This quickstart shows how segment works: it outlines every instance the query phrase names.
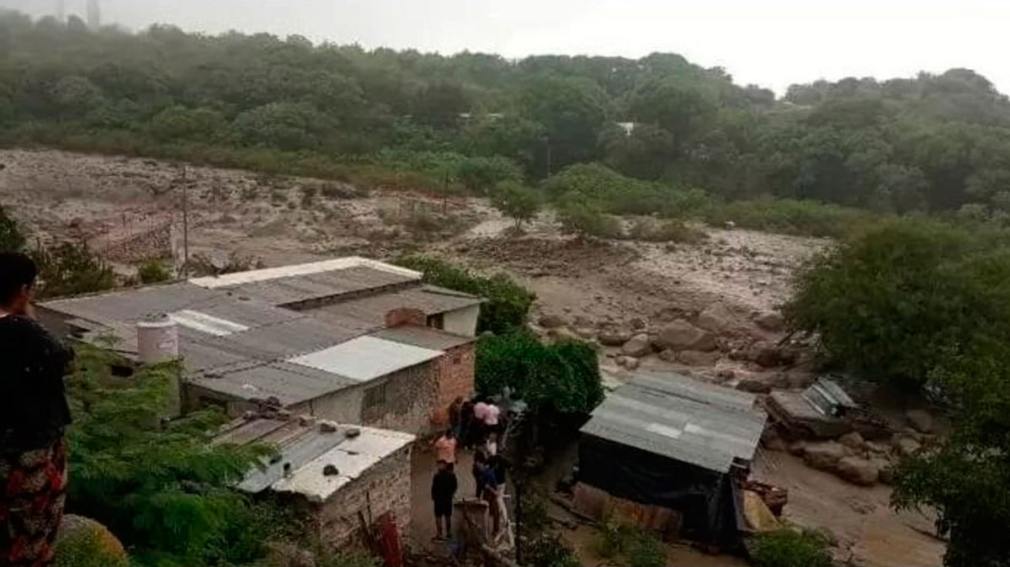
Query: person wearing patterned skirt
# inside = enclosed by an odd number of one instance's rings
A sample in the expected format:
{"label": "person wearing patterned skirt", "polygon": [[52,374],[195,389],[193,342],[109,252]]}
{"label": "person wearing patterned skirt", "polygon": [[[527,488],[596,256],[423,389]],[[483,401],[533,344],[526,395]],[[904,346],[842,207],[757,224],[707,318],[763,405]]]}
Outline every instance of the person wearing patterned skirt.
{"label": "person wearing patterned skirt", "polygon": [[53,337],[36,322],[30,302],[37,275],[35,263],[20,253],[0,253],[0,565],[12,567],[47,567],[53,563],[53,543],[62,518],[67,480],[67,462],[64,432],[71,419],[66,399],[63,378],[73,358],[73,352]]}

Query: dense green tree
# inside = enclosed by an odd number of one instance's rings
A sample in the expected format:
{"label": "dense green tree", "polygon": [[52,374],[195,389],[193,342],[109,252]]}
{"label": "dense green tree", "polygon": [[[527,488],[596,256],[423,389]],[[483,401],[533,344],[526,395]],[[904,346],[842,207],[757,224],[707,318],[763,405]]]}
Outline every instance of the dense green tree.
{"label": "dense green tree", "polygon": [[101,521],[126,543],[142,566],[174,567],[244,563],[263,556],[268,526],[258,521],[252,503],[231,488],[268,448],[238,448],[208,444],[223,415],[199,412],[164,424],[156,417],[166,413],[175,390],[171,385],[183,370],[176,363],[143,368],[127,382],[112,377],[109,364],[116,362],[108,352],[84,346],[79,352],[77,368],[68,383],[75,424],[69,430],[69,509]]}
{"label": "dense green tree", "polygon": [[503,182],[520,182],[523,176],[521,169],[512,161],[499,156],[492,157],[470,157],[462,160],[458,165],[456,175],[460,182],[470,191],[477,194],[489,194],[494,187]]}
{"label": "dense green tree", "polygon": [[524,222],[534,219],[540,207],[540,197],[536,191],[517,182],[504,182],[497,186],[492,196],[492,204],[503,214],[513,219],[518,229]]}
{"label": "dense green tree", "polygon": [[594,83],[585,79],[551,76],[543,76],[534,79],[524,86],[521,96],[522,110],[530,119],[544,126],[544,137],[542,151],[537,157],[538,171],[548,174],[570,164],[595,159],[597,151],[597,141],[608,119],[608,103],[605,93]]}
{"label": "dense green tree", "polygon": [[578,341],[562,342],[551,345],[544,344],[527,331],[522,330],[503,335],[483,338],[478,342],[476,376],[478,392],[487,395],[500,394],[506,386],[516,395],[527,402],[535,412],[555,412],[565,414],[588,414],[603,400],[603,391],[596,353],[590,345]]}

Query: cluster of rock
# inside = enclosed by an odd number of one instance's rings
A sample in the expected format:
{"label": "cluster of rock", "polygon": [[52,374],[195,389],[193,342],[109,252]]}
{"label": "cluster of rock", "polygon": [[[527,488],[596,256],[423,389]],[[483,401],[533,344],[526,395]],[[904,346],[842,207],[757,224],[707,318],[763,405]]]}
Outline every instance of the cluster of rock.
{"label": "cluster of rock", "polygon": [[579,315],[570,321],[560,315],[546,314],[537,319],[538,326],[549,339],[559,340],[571,338],[593,341],[622,367],[629,370],[637,369],[642,358],[654,355],[663,361],[693,367],[713,368],[722,360],[727,359],[754,366],[756,371],[792,364],[796,359],[795,351],[781,347],[772,339],[785,328],[781,315],[771,312],[752,314],[748,317],[738,315],[721,303],[714,303],[695,315],[682,315],[652,326],[638,318],[625,322],[604,321],[597,324]]}
{"label": "cluster of rock", "polygon": [[763,445],[770,450],[786,451],[803,459],[808,467],[831,473],[851,483],[863,486],[872,486],[878,483],[887,484],[892,483],[894,467],[901,458],[915,454],[935,441],[933,420],[929,414],[921,410],[911,410],[905,414],[908,426],[881,438],[873,440],[864,439],[860,433],[852,431],[833,440],[785,442],[770,429],[763,440]]}

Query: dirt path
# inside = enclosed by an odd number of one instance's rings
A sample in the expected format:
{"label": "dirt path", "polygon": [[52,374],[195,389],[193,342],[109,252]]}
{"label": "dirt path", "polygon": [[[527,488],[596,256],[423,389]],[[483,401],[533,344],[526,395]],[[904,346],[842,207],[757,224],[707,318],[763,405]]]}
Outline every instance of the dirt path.
{"label": "dirt path", "polygon": [[945,549],[944,543],[928,535],[934,531],[930,517],[910,512],[896,513],[890,507],[890,488],[882,485],[866,488],[849,484],[832,475],[809,468],[800,459],[784,453],[761,450],[756,460],[754,474],[757,479],[773,483],[789,490],[789,502],[785,509],[785,518],[801,526],[825,529],[838,540],[837,559],[868,567],[940,567]]}

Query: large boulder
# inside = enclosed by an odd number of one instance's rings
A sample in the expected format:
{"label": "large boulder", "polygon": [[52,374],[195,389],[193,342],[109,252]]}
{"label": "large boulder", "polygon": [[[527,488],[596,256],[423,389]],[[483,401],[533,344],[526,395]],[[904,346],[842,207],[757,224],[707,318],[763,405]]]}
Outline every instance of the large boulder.
{"label": "large boulder", "polygon": [[785,322],[783,316],[776,312],[763,312],[765,313],[760,313],[754,317],[754,322],[757,326],[766,331],[776,333],[784,331],[785,327]]}
{"label": "large boulder", "polygon": [[677,320],[663,327],[656,338],[656,343],[664,349],[670,349],[676,351],[683,351],[687,350],[709,352],[717,349],[717,343],[714,335],[683,320]]}
{"label": "large boulder", "polygon": [[597,336],[597,338],[602,345],[612,347],[619,347],[623,345],[631,339],[631,333],[624,330],[608,328],[601,331]]}
{"label": "large boulder", "polygon": [[129,561],[123,545],[105,526],[93,520],[75,515],[66,515],[60,524],[55,545],[55,558],[54,567],[128,567]]}
{"label": "large boulder", "polygon": [[688,366],[705,367],[715,366],[721,358],[721,353],[718,351],[705,352],[692,350],[678,352],[677,358],[680,362]]}
{"label": "large boulder", "polygon": [[803,456],[805,463],[812,468],[825,471],[834,472],[840,461],[847,456],[846,448],[839,443],[831,441],[822,443],[812,443],[806,445]]}
{"label": "large boulder", "polygon": [[639,358],[650,354],[652,350],[650,335],[642,333],[632,337],[622,346],[621,351],[624,355]]}
{"label": "large boulder", "polygon": [[764,341],[759,341],[750,348],[747,358],[752,361],[765,368],[773,368],[792,364],[796,360],[795,353],[782,348],[772,343]]}
{"label": "large boulder", "polygon": [[696,325],[701,328],[716,333],[723,333],[734,330],[739,327],[737,317],[722,303],[713,303],[700,313],[696,320]]}
{"label": "large boulder", "polygon": [[755,377],[744,377],[736,384],[736,389],[741,391],[758,394],[766,394],[771,392],[772,388],[767,382]]}
{"label": "large boulder", "polygon": [[854,484],[865,486],[871,486],[877,483],[879,476],[879,467],[872,461],[856,457],[844,457],[839,460],[835,469],[836,473],[842,478]]}
{"label": "large boulder", "polygon": [[617,359],[617,364],[622,367],[630,371],[638,370],[640,363],[639,359],[631,356],[619,356]]}
{"label": "large boulder", "polygon": [[866,447],[866,443],[862,436],[858,432],[852,431],[841,436],[838,440],[839,443],[855,451],[863,451]]}
{"label": "large boulder", "polygon": [[902,456],[911,456],[919,452],[921,448],[921,444],[913,438],[906,436],[900,436],[894,440],[895,449]]}
{"label": "large boulder", "polygon": [[924,410],[913,409],[906,412],[905,416],[909,423],[917,432],[925,434],[932,433],[934,426],[932,416]]}

